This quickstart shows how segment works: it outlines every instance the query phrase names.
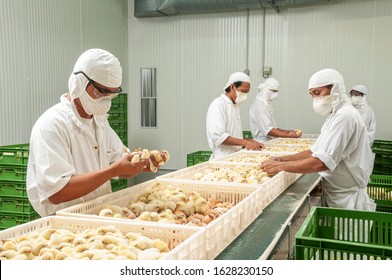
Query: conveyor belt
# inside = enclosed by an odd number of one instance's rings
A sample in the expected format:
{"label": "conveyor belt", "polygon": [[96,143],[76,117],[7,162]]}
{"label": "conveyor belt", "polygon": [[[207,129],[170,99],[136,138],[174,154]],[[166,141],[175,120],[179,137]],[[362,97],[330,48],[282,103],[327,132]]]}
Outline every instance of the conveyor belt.
{"label": "conveyor belt", "polygon": [[306,200],[309,193],[314,189],[321,179],[319,175],[317,173],[313,174],[302,175],[299,179],[290,186],[278,197],[264,209],[262,213],[228,246],[215,258],[219,260],[250,260],[267,258],[270,252],[281,237],[287,225],[291,220],[293,216]]}

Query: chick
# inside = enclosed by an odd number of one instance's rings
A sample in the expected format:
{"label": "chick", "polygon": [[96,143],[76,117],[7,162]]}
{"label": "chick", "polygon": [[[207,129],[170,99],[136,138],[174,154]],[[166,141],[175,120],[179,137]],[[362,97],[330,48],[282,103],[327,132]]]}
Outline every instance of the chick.
{"label": "chick", "polygon": [[169,250],[168,244],[160,239],[154,239],[153,242],[154,242],[153,244],[154,248],[156,248],[161,252],[168,252]]}
{"label": "chick", "polygon": [[19,254],[14,250],[7,250],[0,253],[0,255],[1,258],[10,259],[12,259],[17,255]]}
{"label": "chick", "polygon": [[150,158],[150,153],[147,149],[143,149],[142,153],[140,158],[142,159],[140,160],[146,160]]}
{"label": "chick", "polygon": [[137,258],[139,260],[158,260],[161,256],[159,249],[155,248],[148,248],[150,249],[143,250],[138,253]]}
{"label": "chick", "polygon": [[26,257],[26,259],[31,259],[33,258],[32,247],[30,246],[21,246],[23,247],[19,247],[18,251],[17,249],[17,254],[20,255],[25,255]]}
{"label": "chick", "polygon": [[160,217],[158,213],[156,212],[151,212],[150,216],[150,220],[154,222],[156,222],[160,220]]}
{"label": "chick", "polygon": [[15,250],[17,249],[17,245],[15,241],[13,240],[8,240],[6,241],[5,241],[3,245],[3,249],[4,251],[11,250]]}
{"label": "chick", "polygon": [[114,212],[110,209],[105,208],[105,209],[100,210],[99,214],[98,214],[99,216],[108,217],[112,217],[114,216]]}
{"label": "chick", "polygon": [[194,204],[195,208],[195,212],[200,214],[204,214],[206,212],[207,208],[207,203],[205,199],[200,197],[201,198],[196,199],[195,203]]}
{"label": "chick", "polygon": [[28,256],[24,254],[17,254],[16,256],[11,259],[13,260],[29,260]]}
{"label": "chick", "polygon": [[164,203],[164,209],[171,209],[169,210],[174,211],[176,209],[177,205],[175,201],[171,200],[166,200]]}
{"label": "chick", "polygon": [[154,243],[151,239],[145,236],[141,235],[134,241],[130,242],[130,245],[135,247],[141,250],[144,250],[153,247]]}
{"label": "chick", "polygon": [[44,248],[48,247],[48,241],[45,239],[40,237],[35,240],[33,244],[32,251],[35,256],[38,256],[42,248]]}
{"label": "chick", "polygon": [[183,205],[177,208],[179,210],[185,213],[186,216],[188,217],[194,214],[195,212],[195,206],[192,202],[188,202]]}
{"label": "chick", "polygon": [[145,210],[145,206],[146,204],[142,202],[138,201],[140,202],[132,203],[129,207],[131,211],[137,215],[138,215]]}
{"label": "chick", "polygon": [[141,213],[137,219],[139,220],[146,221],[151,221],[151,212],[147,211],[145,211]]}
{"label": "chick", "polygon": [[54,260],[55,258],[54,254],[51,252],[48,251],[44,253],[39,256],[39,259],[44,260]]}
{"label": "chick", "polygon": [[44,230],[39,234],[39,237],[43,238],[47,240],[49,240],[51,235],[55,232],[56,232],[56,229],[50,228],[48,228]]}
{"label": "chick", "polygon": [[138,153],[134,153],[131,159],[131,163],[134,164],[138,163],[139,161],[140,163],[140,155]]}

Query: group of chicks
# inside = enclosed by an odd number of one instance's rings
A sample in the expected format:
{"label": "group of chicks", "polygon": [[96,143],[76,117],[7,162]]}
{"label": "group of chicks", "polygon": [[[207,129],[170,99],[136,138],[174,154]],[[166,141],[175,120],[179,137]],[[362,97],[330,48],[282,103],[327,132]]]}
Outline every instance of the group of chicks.
{"label": "group of chicks", "polygon": [[282,145],[312,145],[316,140],[317,139],[313,139],[299,138],[300,139],[292,138],[284,138],[286,139],[281,139],[273,140],[274,145],[275,144]]}
{"label": "group of chicks", "polygon": [[270,178],[267,173],[262,170],[260,166],[257,165],[253,166],[249,166],[242,165],[238,166],[220,168],[215,170],[211,168],[207,168],[202,172],[195,172],[192,178],[193,180],[204,181],[218,182],[227,183],[233,183],[256,184],[261,184],[269,180]]}
{"label": "group of chicks", "polygon": [[226,212],[233,207],[232,203],[223,201],[212,197],[206,199],[194,190],[187,195],[182,189],[173,186],[169,184],[167,185],[156,182],[154,182],[149,191],[140,195],[135,201],[131,201],[128,207],[122,207],[115,205],[103,205],[98,215],[108,217],[133,219],[141,221],[144,221],[195,226],[205,226]]}
{"label": "group of chicks", "polygon": [[148,167],[152,172],[156,173],[158,169],[159,168],[153,164],[152,157],[158,164],[158,166],[161,166],[165,164],[170,158],[168,151],[164,150],[160,151],[156,150],[140,149],[138,149],[132,152],[127,148],[124,148],[124,151],[131,155],[132,155],[131,161],[134,165],[142,160],[148,160]]}
{"label": "group of chicks", "polygon": [[270,159],[271,157],[270,155],[262,154],[256,154],[256,153],[253,155],[243,155],[236,157],[231,158],[228,160],[229,162],[248,163],[259,163],[259,164],[266,160]]}
{"label": "group of chicks", "polygon": [[311,145],[281,145],[276,144],[272,145],[266,145],[263,151],[276,152],[281,152],[296,153],[304,151],[310,149]]}
{"label": "group of chicks", "polygon": [[374,199],[379,200],[383,200],[392,201],[392,190],[389,190],[383,187],[368,187],[367,190],[369,196]]}
{"label": "group of chicks", "polygon": [[160,239],[152,239],[139,233],[129,232],[124,234],[113,225],[103,226],[93,229],[86,229],[82,232],[76,233],[66,229],[56,229],[51,227],[12,239],[4,240],[0,241],[0,260],[61,260],[71,260],[75,259],[82,260],[145,260],[158,259],[171,250],[168,244]]}

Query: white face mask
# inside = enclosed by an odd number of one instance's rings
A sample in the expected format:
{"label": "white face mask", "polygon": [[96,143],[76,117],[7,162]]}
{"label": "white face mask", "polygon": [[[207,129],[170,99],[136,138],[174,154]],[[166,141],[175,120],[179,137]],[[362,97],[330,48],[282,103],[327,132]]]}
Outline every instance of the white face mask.
{"label": "white face mask", "polygon": [[269,96],[269,100],[272,101],[276,99],[277,99],[278,95],[278,92],[275,92],[271,90],[268,91]]}
{"label": "white face mask", "polygon": [[93,99],[85,90],[79,97],[80,100],[82,105],[85,112],[90,115],[101,116],[107,113],[108,113],[109,110],[111,106],[111,99],[105,98]]}
{"label": "white face mask", "polygon": [[336,96],[334,95],[326,95],[328,96],[323,96],[317,97],[313,99],[313,108],[315,112],[319,114],[324,116],[332,112],[332,104],[334,100],[335,102]]}
{"label": "white face mask", "polygon": [[236,90],[236,96],[235,103],[238,104],[243,102],[247,99],[247,95],[249,94],[242,92]]}
{"label": "white face mask", "polygon": [[351,97],[351,101],[353,105],[353,106],[357,106],[364,105],[366,101],[366,96],[353,96]]}

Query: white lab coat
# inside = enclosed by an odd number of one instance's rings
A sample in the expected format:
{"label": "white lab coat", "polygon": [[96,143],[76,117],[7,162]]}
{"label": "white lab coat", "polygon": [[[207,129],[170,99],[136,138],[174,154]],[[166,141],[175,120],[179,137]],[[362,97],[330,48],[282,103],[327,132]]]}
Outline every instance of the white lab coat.
{"label": "white lab coat", "polygon": [[277,127],[273,112],[271,101],[268,101],[265,96],[263,96],[261,92],[256,97],[251,106],[250,111],[250,126],[252,134],[253,139],[261,143],[270,140],[274,138],[274,137],[267,135],[272,129]]}
{"label": "white lab coat", "polygon": [[238,104],[234,104],[231,99],[224,94],[213,100],[208,109],[206,117],[206,125],[208,144],[213,153],[210,158],[211,160],[226,155],[239,151],[243,147],[239,146],[234,146],[221,144],[230,136],[236,138],[243,139],[243,135],[240,114],[240,109]]}
{"label": "white lab coat", "polygon": [[354,106],[356,107],[363,118],[367,129],[370,145],[372,146],[373,143],[375,139],[376,127],[376,121],[374,112],[372,108],[366,103],[358,106]]}
{"label": "white lab coat", "polygon": [[96,125],[96,135],[94,135],[84,119],[79,116],[74,105],[63,95],[60,102],[49,109],[38,119],[32,130],[30,142],[30,151],[27,172],[27,182],[26,182],[28,197],[33,207],[41,217],[53,214],[58,210],[87,201],[111,192],[111,185],[109,180],[100,187],[84,196],[75,200],[55,205],[47,199],[62,189],[69,181],[73,175],[91,172],[107,167],[122,155],[124,145],[108,123],[107,116],[93,117]]}
{"label": "white lab coat", "polygon": [[373,200],[369,198],[366,188],[373,168],[374,156],[370,147],[365,125],[357,110],[346,100],[339,104],[336,111],[328,117],[321,129],[321,133],[314,144],[311,148],[312,156],[318,158],[327,166],[328,170],[319,173],[325,180],[324,198],[327,205],[331,207],[360,210],[364,210],[375,211],[375,205]]}

